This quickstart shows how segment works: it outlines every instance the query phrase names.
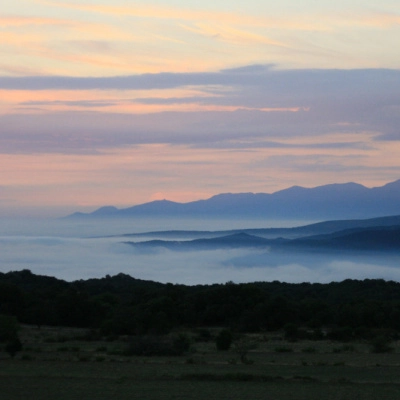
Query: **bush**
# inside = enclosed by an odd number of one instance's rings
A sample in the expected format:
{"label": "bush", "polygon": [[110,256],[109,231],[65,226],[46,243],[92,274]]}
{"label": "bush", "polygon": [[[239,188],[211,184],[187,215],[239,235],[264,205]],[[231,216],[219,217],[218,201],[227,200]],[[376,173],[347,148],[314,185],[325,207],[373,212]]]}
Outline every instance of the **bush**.
{"label": "bush", "polygon": [[377,337],[373,339],[370,343],[371,347],[371,352],[376,353],[386,353],[391,352],[395,349],[391,346],[391,339],[385,336],[377,336]]}
{"label": "bush", "polygon": [[253,340],[250,339],[245,337],[243,337],[239,339],[241,340],[236,341],[234,345],[234,350],[240,357],[241,362],[244,364],[252,364],[254,360],[249,360],[247,356],[249,352],[250,351],[255,349],[258,347],[258,343]]}
{"label": "bush", "polygon": [[337,327],[339,328],[332,329],[332,331],[328,334],[328,338],[335,341],[348,342],[354,339],[355,338],[355,334],[352,328],[350,327]]}
{"label": "bush", "polygon": [[283,346],[279,346],[274,349],[276,351],[274,352],[283,353],[293,352],[293,349],[290,347]]}
{"label": "bush", "polygon": [[188,335],[184,334],[179,334],[178,336],[173,339],[173,348],[179,355],[189,351],[191,345],[191,341]]}
{"label": "bush", "polygon": [[91,360],[91,357],[88,355],[79,355],[78,360],[81,362],[87,362]]}
{"label": "bush", "polygon": [[196,331],[197,334],[195,340],[199,342],[208,342],[212,339],[212,335],[211,333],[208,329],[202,328]]}
{"label": "bush", "polygon": [[289,323],[284,326],[285,335],[285,339],[289,341],[293,341],[293,342],[298,340],[300,335],[299,329],[298,329],[297,325],[292,323]]}
{"label": "bush", "polygon": [[222,329],[219,333],[216,338],[216,346],[218,351],[226,351],[230,349],[232,343],[233,337],[231,331],[226,329]]}
{"label": "bush", "polygon": [[125,355],[132,356],[180,356],[190,349],[190,339],[185,335],[182,334],[175,337],[148,335],[133,337],[127,348],[124,352]]}
{"label": "bush", "polygon": [[317,353],[317,349],[316,348],[312,346],[309,346],[302,349],[303,354],[304,353]]}
{"label": "bush", "polygon": [[352,344],[345,344],[341,347],[341,351],[343,352],[350,353],[356,352],[357,350],[356,346]]}
{"label": "bush", "polygon": [[17,336],[18,328],[19,328],[17,320],[15,317],[6,315],[0,315],[0,342],[8,342]]}
{"label": "bush", "polygon": [[6,343],[5,347],[5,351],[13,358],[15,357],[16,353],[20,351],[22,348],[22,344],[20,340],[16,334],[15,336]]}

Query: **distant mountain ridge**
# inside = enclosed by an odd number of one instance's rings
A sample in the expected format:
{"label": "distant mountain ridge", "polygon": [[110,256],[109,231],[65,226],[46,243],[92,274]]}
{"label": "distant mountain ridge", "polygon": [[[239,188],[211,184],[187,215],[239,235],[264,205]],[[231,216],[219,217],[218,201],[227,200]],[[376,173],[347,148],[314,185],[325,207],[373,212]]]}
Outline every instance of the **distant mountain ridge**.
{"label": "distant mountain ridge", "polygon": [[222,193],[205,200],[199,200],[186,203],[181,203],[165,200],[159,200],[121,209],[111,206],[102,207],[91,213],[74,213],[66,218],[104,218],[155,217],[232,218],[261,218],[282,219],[312,219],[317,220],[355,218],[369,218],[400,214],[400,179],[380,187],[369,188],[356,183],[332,184],[309,188],[295,186],[269,194],[265,193]]}
{"label": "distant mountain ridge", "polygon": [[400,215],[389,216],[366,219],[356,219],[336,220],[326,221],[310,224],[289,228],[250,228],[214,231],[181,230],[155,231],[135,233],[128,233],[116,236],[127,238],[132,238],[155,237],[167,240],[176,240],[183,237],[187,240],[190,239],[197,239],[214,238],[244,233],[251,236],[256,236],[268,239],[284,238],[289,239],[294,239],[307,236],[335,234],[337,232],[347,232],[370,228],[383,228],[396,226],[400,226]]}

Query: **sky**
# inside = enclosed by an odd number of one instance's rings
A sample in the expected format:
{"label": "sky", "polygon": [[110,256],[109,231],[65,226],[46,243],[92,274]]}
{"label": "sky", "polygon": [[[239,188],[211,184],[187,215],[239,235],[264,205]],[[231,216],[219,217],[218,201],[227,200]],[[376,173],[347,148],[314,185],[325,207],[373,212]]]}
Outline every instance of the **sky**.
{"label": "sky", "polygon": [[380,186],[400,178],[400,7],[398,0],[279,1],[249,0],[245,2],[220,0],[196,2],[177,0],[142,1],[106,0],[13,0],[0,3],[0,216],[33,215],[59,216],[76,211],[91,211],[103,205],[126,207],[159,199],[183,202],[207,198],[219,193],[259,192],[270,193],[295,185],[311,187],[332,183],[357,182],[369,187]]}

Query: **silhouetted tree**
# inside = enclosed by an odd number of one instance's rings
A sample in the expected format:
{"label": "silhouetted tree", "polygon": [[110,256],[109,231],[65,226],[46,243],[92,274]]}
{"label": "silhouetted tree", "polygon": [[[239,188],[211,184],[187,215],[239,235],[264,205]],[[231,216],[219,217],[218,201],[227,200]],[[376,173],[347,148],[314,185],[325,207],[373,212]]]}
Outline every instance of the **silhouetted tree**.
{"label": "silhouetted tree", "polygon": [[219,332],[219,333],[216,338],[216,344],[217,350],[221,351],[225,351],[230,349],[232,343],[233,337],[233,336],[230,330],[224,329]]}
{"label": "silhouetted tree", "polygon": [[8,341],[7,342],[5,346],[5,350],[13,359],[18,352],[22,349],[22,344],[18,336],[19,335],[16,335]]}

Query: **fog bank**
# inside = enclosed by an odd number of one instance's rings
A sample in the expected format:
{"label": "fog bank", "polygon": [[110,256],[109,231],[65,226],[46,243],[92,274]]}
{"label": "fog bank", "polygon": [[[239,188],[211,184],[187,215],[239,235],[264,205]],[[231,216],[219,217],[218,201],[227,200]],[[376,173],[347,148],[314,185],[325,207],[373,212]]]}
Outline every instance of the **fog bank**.
{"label": "fog bank", "polygon": [[[164,282],[179,283],[188,285],[232,282],[272,281],[276,280],[294,283],[303,282],[319,282],[323,283],[348,279],[382,278],[386,280],[400,281],[400,255],[353,253],[344,254],[331,253],[270,252],[258,249],[240,249],[176,252],[160,248],[139,250],[123,243],[124,238],[119,236],[101,237],[106,234],[113,235],[135,232],[144,232],[146,227],[150,230],[184,228],[184,222],[173,224],[168,228],[154,221],[144,226],[134,225],[128,221],[117,227],[107,223],[74,224],[57,221],[47,225],[32,225],[32,220],[23,230],[23,224],[11,226],[2,225],[0,240],[0,272],[15,270],[29,269],[36,274],[52,276],[70,281],[81,279],[98,278],[122,272],[136,278]],[[196,229],[202,224],[203,229],[220,229],[237,228],[243,222],[237,221],[224,225],[215,221],[207,225],[203,220]],[[260,227],[253,225],[242,225],[243,228]]]}

